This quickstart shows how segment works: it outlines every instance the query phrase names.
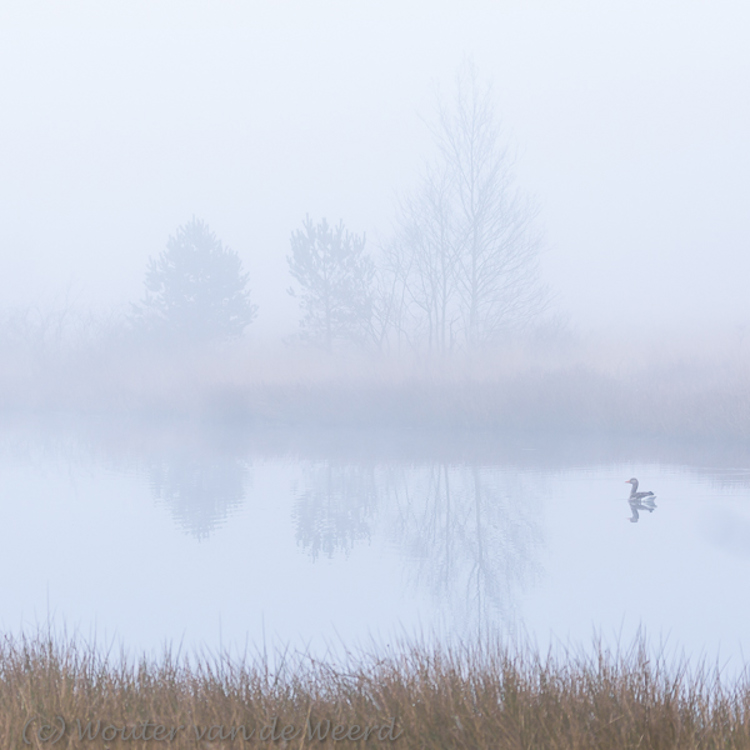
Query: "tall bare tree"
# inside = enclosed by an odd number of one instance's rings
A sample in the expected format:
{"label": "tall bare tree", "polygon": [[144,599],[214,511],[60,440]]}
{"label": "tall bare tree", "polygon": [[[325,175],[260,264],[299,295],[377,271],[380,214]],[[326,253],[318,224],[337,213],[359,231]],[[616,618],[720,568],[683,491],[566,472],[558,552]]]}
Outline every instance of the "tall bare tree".
{"label": "tall bare tree", "polygon": [[481,86],[475,67],[467,62],[458,73],[455,100],[450,104],[439,102],[436,122],[431,131],[438,155],[425,169],[418,189],[400,205],[396,238],[386,252],[381,269],[381,325],[392,337],[440,351],[481,345],[496,339],[501,333],[529,323],[546,307],[547,293],[540,281],[538,264],[540,237],[536,227],[537,209],[515,186],[512,155],[502,141],[490,86]]}

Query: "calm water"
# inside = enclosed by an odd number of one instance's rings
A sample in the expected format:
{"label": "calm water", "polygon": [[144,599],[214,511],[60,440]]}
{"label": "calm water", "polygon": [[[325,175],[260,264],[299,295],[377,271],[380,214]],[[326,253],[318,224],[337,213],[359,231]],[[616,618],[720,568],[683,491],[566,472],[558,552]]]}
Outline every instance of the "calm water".
{"label": "calm water", "polygon": [[[254,434],[248,437],[220,428],[100,425],[91,428],[7,428],[0,447],[1,563],[5,571],[0,602],[0,625],[5,631],[32,630],[49,619],[96,640],[121,642],[132,650],[159,648],[166,640],[215,649],[291,645],[302,648],[380,643],[417,634],[469,637],[496,632],[530,637],[539,642],[590,643],[595,631],[608,640],[630,641],[640,624],[653,640],[666,639],[692,656],[725,657],[736,663],[749,651],[750,596],[750,463],[725,451],[666,451],[647,446],[545,445],[530,439],[493,444],[493,440],[404,436]],[[656,508],[632,524],[626,480],[633,475],[657,494]]]}

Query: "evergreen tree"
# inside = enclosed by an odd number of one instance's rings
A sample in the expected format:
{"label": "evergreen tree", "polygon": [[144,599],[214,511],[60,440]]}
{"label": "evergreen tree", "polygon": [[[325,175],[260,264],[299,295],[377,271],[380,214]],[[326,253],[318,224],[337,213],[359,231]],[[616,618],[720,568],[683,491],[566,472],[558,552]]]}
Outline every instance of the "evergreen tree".
{"label": "evergreen tree", "polygon": [[170,236],[166,249],[156,259],[150,258],[145,281],[146,292],[142,304],[133,306],[133,321],[138,327],[182,341],[216,341],[240,336],[245,328],[256,316],[257,307],[249,302],[248,273],[243,273],[241,260],[236,252],[222,245],[206,223],[193,217],[191,221],[177,229],[176,236]]}
{"label": "evergreen tree", "polygon": [[298,292],[290,288],[288,293],[299,298],[303,315],[300,324],[302,338],[321,345],[329,352],[337,341],[362,344],[371,337],[373,261],[364,251],[365,237],[346,232],[342,221],[335,227],[330,227],[325,219],[315,224],[307,215],[302,229],[293,233],[291,239],[291,255],[287,256],[290,272],[302,289]]}

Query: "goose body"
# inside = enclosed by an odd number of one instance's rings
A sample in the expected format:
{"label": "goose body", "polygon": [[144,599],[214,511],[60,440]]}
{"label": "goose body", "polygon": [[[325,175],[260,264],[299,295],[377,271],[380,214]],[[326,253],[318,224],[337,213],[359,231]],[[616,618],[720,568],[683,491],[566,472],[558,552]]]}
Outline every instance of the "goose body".
{"label": "goose body", "polygon": [[625,482],[631,484],[631,491],[629,499],[630,502],[639,502],[643,501],[647,498],[651,498],[651,503],[655,498],[654,492],[646,491],[638,492],[639,481],[635,478],[631,478]]}

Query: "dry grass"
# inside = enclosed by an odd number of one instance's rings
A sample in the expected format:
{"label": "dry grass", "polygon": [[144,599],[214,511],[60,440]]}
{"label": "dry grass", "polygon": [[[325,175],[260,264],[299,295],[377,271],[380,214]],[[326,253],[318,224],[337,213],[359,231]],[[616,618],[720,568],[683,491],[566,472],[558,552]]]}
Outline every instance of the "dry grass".
{"label": "dry grass", "polygon": [[[530,649],[508,649],[496,645],[439,649],[423,646],[404,647],[397,655],[383,659],[362,655],[326,665],[303,655],[280,657],[274,670],[263,660],[233,660],[226,657],[184,658],[167,653],[160,659],[131,660],[104,656],[74,640],[42,636],[4,640],[0,649],[0,747],[9,748],[55,746],[61,748],[96,747],[281,747],[396,746],[406,748],[681,748],[750,748],[750,686],[744,681],[725,684],[708,668],[693,669],[650,655],[643,641],[622,654],[597,648],[593,657],[580,654],[541,657]],[[321,733],[330,725],[326,739],[308,736],[320,722]]]}

